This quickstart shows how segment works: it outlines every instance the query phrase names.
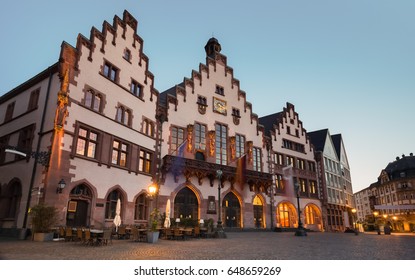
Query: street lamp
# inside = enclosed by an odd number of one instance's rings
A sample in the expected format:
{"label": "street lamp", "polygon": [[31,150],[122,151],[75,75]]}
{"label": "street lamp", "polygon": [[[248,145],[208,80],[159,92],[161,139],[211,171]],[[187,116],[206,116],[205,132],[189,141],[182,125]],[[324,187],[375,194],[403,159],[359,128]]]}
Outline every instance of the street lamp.
{"label": "street lamp", "polygon": [[218,180],[218,219],[217,224],[216,237],[219,238],[226,238],[226,235],[223,228],[221,216],[221,197],[222,179],[223,171],[219,169],[219,170],[216,171],[216,176]]}
{"label": "street lamp", "polygon": [[[373,211],[374,218],[374,222],[375,226],[374,226],[376,229],[376,224],[377,226],[376,221],[377,217],[379,214],[378,210],[377,212],[376,210],[374,213]],[[380,228],[378,227],[377,231],[378,235],[382,234],[380,232]]]}
{"label": "street lamp", "polygon": [[358,232],[357,225],[357,219],[356,215],[357,211],[354,207],[351,211],[352,212],[353,226],[356,236]]}
{"label": "street lamp", "polygon": [[295,181],[294,186],[297,197],[297,203],[298,221],[298,225],[297,229],[295,233],[295,236],[307,236],[307,234],[305,230],[301,221],[301,217],[300,202],[300,187],[297,181],[296,183]]}

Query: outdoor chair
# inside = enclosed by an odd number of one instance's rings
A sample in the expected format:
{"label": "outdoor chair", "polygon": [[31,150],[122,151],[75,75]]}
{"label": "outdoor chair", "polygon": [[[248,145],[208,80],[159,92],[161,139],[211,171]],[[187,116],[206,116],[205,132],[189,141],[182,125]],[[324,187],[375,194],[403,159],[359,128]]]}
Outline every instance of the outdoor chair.
{"label": "outdoor chair", "polygon": [[110,229],[104,229],[102,240],[102,244],[105,245],[111,244],[112,246],[112,230]]}
{"label": "outdoor chair", "polygon": [[92,236],[91,238],[91,233],[89,229],[85,229],[84,233],[83,238],[82,244],[87,246],[88,245],[92,245],[90,246],[94,245],[94,242]]}
{"label": "outdoor chair", "polygon": [[81,228],[77,228],[76,233],[77,231],[76,240],[77,241],[82,241],[83,235],[83,229]]}
{"label": "outdoor chair", "polygon": [[201,232],[200,231],[200,227],[196,226],[194,229],[194,234],[192,235],[196,238],[200,238]]}
{"label": "outdoor chair", "polygon": [[127,237],[127,235],[126,226],[119,226],[118,229],[117,233],[118,239],[126,239]]}
{"label": "outdoor chair", "polygon": [[139,231],[139,241],[144,242],[148,241],[147,240],[147,231]]}
{"label": "outdoor chair", "polygon": [[73,241],[74,239],[73,231],[72,227],[66,227],[65,232],[65,241]]}
{"label": "outdoor chair", "polygon": [[173,239],[174,235],[174,234],[171,228],[166,228],[165,230],[165,234],[164,238],[168,240],[169,240]]}
{"label": "outdoor chair", "polygon": [[59,228],[58,238],[60,239],[61,238],[65,238],[65,228],[61,226]]}
{"label": "outdoor chair", "polygon": [[134,242],[138,242],[139,240],[139,233],[138,228],[134,227],[133,226],[131,231],[132,233],[132,241]]}
{"label": "outdoor chair", "polygon": [[174,239],[177,240],[180,238],[180,239],[184,240],[184,235],[180,230],[179,228],[175,228],[174,231]]}

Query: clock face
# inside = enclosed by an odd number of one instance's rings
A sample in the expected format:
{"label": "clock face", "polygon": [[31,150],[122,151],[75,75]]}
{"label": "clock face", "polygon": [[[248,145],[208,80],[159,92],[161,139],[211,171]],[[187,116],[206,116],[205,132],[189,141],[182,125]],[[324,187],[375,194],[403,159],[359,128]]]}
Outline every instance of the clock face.
{"label": "clock face", "polygon": [[214,97],[213,100],[213,108],[214,112],[216,112],[225,115],[227,114],[226,101],[219,99]]}

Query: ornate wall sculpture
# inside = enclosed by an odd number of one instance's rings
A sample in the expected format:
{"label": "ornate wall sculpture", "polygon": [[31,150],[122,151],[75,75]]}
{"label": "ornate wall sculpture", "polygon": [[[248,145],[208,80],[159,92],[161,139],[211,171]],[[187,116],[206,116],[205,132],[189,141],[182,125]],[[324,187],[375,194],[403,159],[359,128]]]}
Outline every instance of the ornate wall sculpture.
{"label": "ornate wall sculpture", "polygon": [[215,132],[216,131],[213,130],[209,131],[208,135],[209,139],[209,154],[210,156],[214,156],[215,152]]}
{"label": "ornate wall sculpture", "polygon": [[194,125],[190,124],[188,125],[187,126],[187,148],[188,152],[192,152],[193,134]]}

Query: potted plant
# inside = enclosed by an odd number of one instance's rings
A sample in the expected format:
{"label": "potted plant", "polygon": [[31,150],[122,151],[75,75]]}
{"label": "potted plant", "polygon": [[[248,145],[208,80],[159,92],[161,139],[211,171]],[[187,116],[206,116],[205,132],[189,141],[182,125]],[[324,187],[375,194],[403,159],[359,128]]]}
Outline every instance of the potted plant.
{"label": "potted plant", "polygon": [[160,217],[161,217],[160,214],[159,210],[156,208],[150,213],[149,230],[147,234],[147,242],[150,243],[156,243],[158,240],[159,236],[159,232],[157,229]]}
{"label": "potted plant", "polygon": [[32,222],[33,238],[34,241],[49,241],[53,240],[53,233],[52,228],[56,223],[58,215],[57,209],[52,206],[48,206],[44,204],[38,204],[30,209],[31,221]]}

